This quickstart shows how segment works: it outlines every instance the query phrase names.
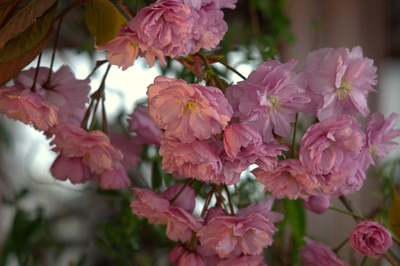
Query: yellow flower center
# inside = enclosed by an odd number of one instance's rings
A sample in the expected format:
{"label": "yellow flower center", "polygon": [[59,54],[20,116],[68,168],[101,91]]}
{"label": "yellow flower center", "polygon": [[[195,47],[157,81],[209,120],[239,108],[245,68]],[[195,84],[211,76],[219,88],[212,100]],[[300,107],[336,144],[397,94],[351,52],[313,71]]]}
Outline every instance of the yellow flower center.
{"label": "yellow flower center", "polygon": [[272,105],[273,106],[270,111],[278,109],[279,110],[283,113],[284,113],[284,112],[280,106],[279,104],[280,100],[280,97],[277,95],[267,95],[267,99]]}
{"label": "yellow flower center", "polygon": [[340,86],[336,91],[336,95],[339,100],[347,100],[350,95],[351,95],[352,89],[353,89],[351,85],[347,80],[343,78]]}
{"label": "yellow flower center", "polygon": [[195,113],[200,111],[200,109],[196,100],[190,99],[184,103],[183,113],[185,116],[188,112],[191,113]]}

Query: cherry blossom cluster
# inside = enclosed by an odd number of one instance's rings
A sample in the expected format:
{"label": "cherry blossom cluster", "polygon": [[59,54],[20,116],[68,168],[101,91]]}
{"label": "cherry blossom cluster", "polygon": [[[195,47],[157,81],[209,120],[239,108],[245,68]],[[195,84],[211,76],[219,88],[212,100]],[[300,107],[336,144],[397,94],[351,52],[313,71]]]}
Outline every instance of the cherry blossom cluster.
{"label": "cherry blossom cluster", "polygon": [[175,58],[185,55],[194,54],[202,49],[214,49],[220,42],[228,29],[227,23],[223,19],[224,15],[221,9],[224,8],[234,9],[237,0],[159,0],[147,7],[140,9],[136,16],[129,21],[128,25],[122,25],[119,34],[115,39],[104,45],[96,47],[98,51],[108,50],[106,58],[111,64],[119,66],[124,70],[133,65],[138,56],[144,57],[151,68],[154,64],[157,57],[161,65],[167,64],[165,57]]}
{"label": "cherry blossom cluster", "polygon": [[[245,80],[226,86],[219,82],[210,82],[207,56],[196,55],[197,83],[189,83],[181,79],[159,76],[149,85],[147,106],[137,106],[128,119],[128,130],[133,134],[125,135],[109,132],[104,116],[102,129],[94,129],[97,106],[104,101],[104,85],[89,97],[90,79],[77,80],[67,65],[56,71],[43,67],[33,68],[23,71],[13,80],[12,85],[0,87],[0,112],[42,131],[51,140],[52,150],[58,154],[50,170],[55,178],[75,184],[94,180],[104,189],[122,189],[132,186],[127,170],[139,165],[144,144],[157,147],[163,170],[175,177],[176,183],[159,194],[148,188],[133,187],[132,213],[147,219],[150,224],[166,225],[166,236],[177,243],[168,256],[169,261],[178,265],[264,265],[263,250],[273,244],[275,234],[279,229],[276,224],[284,218],[283,214],[271,210],[276,199],[302,200],[304,207],[317,213],[324,213],[330,205],[330,198],[351,194],[362,187],[367,169],[380,158],[385,158],[398,144],[393,140],[400,135],[400,129],[394,129],[398,114],[392,114],[387,118],[380,112],[371,114],[367,105],[368,94],[377,83],[376,69],[372,60],[363,56],[361,47],[354,47],[351,51],[347,48],[323,48],[309,53],[300,74],[293,71],[298,62],[294,59],[284,63],[272,60],[261,63]],[[105,45],[96,48],[100,51],[107,50],[106,60],[124,70],[131,66],[138,56],[144,57],[151,68],[157,57],[161,65],[167,63],[165,57],[174,58],[196,54],[202,49],[212,49],[218,45],[227,30],[227,25],[223,18],[222,8],[235,9],[236,0],[160,0],[142,9],[127,25],[123,25],[118,36]],[[391,235],[383,226],[373,221],[363,221],[356,226],[350,236],[350,245],[362,255],[378,258],[393,245]],[[251,166],[256,166],[251,172],[267,194],[262,201],[243,207],[233,204],[230,189],[245,181],[242,174]],[[308,265],[347,265],[328,246],[304,237],[305,246],[301,248],[303,262]],[[296,128],[299,113],[305,114],[314,121],[296,145]],[[369,117],[364,130],[356,116]],[[205,195],[200,205],[199,200],[201,192]],[[195,213],[196,204],[202,213]],[[200,190],[193,189],[200,184]]]}

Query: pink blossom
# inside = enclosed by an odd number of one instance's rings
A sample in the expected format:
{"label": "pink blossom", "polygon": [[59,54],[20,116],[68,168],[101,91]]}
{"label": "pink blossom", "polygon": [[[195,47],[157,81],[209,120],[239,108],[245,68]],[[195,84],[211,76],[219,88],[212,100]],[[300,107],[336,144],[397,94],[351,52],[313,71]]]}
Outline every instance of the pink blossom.
{"label": "pink blossom", "polygon": [[312,240],[306,237],[302,238],[306,242],[306,246],[300,248],[301,252],[301,257],[304,265],[311,266],[342,266],[349,265],[340,258],[327,246],[324,243]]}
{"label": "pink blossom", "polygon": [[221,161],[213,147],[205,141],[196,140],[190,143],[183,143],[175,138],[162,135],[160,136],[161,144],[159,155],[163,157],[162,160],[163,169],[168,173],[176,173],[187,178],[191,177],[203,181],[209,181],[211,177],[218,174],[221,170]]}
{"label": "pink blossom", "polygon": [[341,115],[328,118],[309,127],[307,131],[304,135],[300,143],[300,160],[305,167],[310,171],[318,175],[322,175],[325,180],[324,184],[321,188],[324,193],[335,196],[355,190],[359,188],[360,182],[363,178],[361,173],[358,168],[361,151],[364,146],[365,134],[360,130],[360,125],[355,118],[348,115]]}
{"label": "pink blossom", "polygon": [[376,222],[372,221],[363,221],[358,223],[351,233],[349,238],[350,246],[364,256],[372,257],[377,259],[389,249],[393,244],[392,238],[390,233],[381,225]]}
{"label": "pink blossom", "polygon": [[53,163],[50,170],[52,175],[57,179],[64,181],[68,179],[74,184],[80,183],[84,183],[92,179],[92,175],[89,166],[85,165],[82,161],[80,157],[74,157],[70,158],[60,154]]}
{"label": "pink blossom", "polygon": [[110,140],[107,135],[100,131],[88,131],[70,124],[64,124],[52,129],[51,133],[55,134],[55,137],[50,144],[55,146],[52,151],[59,152],[64,156],[71,158],[80,157],[85,165],[89,166],[91,172],[100,174],[105,170],[112,170],[120,167],[123,156],[121,152],[110,144]]}
{"label": "pink blossom", "polygon": [[104,45],[100,46],[95,46],[98,52],[106,50],[108,51],[106,57],[111,65],[116,65],[121,68],[124,72],[128,67],[132,66],[139,55],[139,45],[134,42],[134,34],[130,28],[122,25],[117,37],[111,41]]}
{"label": "pink blossom", "polygon": [[131,184],[131,182],[124,167],[120,166],[121,167],[110,169],[112,170],[104,170],[103,172],[99,174],[95,174],[93,178],[98,181],[99,185],[100,185],[101,189],[105,190],[114,189],[121,189],[129,187]]}
{"label": "pink blossom", "polygon": [[153,83],[148,88],[148,93],[149,113],[159,128],[165,130],[166,135],[175,137],[180,139],[184,142],[191,142],[197,138],[201,140],[209,138],[213,135],[219,134],[227,125],[231,118],[232,113],[232,109],[224,95],[218,88],[196,84],[187,84],[183,79],[174,79],[158,76]]}
{"label": "pink blossom", "polygon": [[309,89],[311,94],[312,100],[310,111],[314,115],[321,121],[331,116],[344,114],[359,115],[365,117],[370,113],[367,104],[367,96],[369,92],[375,91],[372,86],[377,84],[376,75],[377,68],[373,64],[373,60],[363,57],[362,48],[358,46],[353,48],[350,53],[348,48],[341,47],[336,49],[332,48],[324,48],[311,52],[307,57],[303,71],[309,78]]}
{"label": "pink blossom", "polygon": [[39,69],[33,68],[21,72],[14,80],[16,86],[25,88],[30,90],[31,87],[35,78],[36,71],[38,71],[37,79],[35,87],[35,92],[59,108],[58,114],[60,118],[60,123],[75,123],[76,126],[80,126],[81,121],[86,110],[85,106],[88,101],[88,95],[90,91],[90,87],[89,85],[90,79],[86,79],[82,80],[76,79],[72,71],[67,65],[63,65],[56,71],[52,73],[50,81],[47,84],[47,81],[50,69],[46,67],[40,67]]}
{"label": "pink blossom", "polygon": [[[160,194],[160,196],[170,201],[174,199],[174,203],[173,206],[178,207],[179,207],[185,210],[189,213],[193,213],[195,206],[195,202],[196,196],[194,190],[189,186],[185,186],[185,188],[183,183],[177,183],[166,190]],[[175,198],[179,192],[180,193],[178,197],[179,198]]]}
{"label": "pink blossom", "polygon": [[258,255],[262,252],[263,248],[271,245],[273,241],[272,236],[278,230],[269,219],[258,213],[253,213],[246,217],[226,216],[218,216],[210,220],[207,225],[203,226],[197,233],[200,242],[203,247],[212,251],[218,254],[220,258],[230,257],[234,255],[236,256],[243,252],[243,254]]}
{"label": "pink blossom", "polygon": [[309,170],[319,174],[324,174],[341,172],[346,171],[351,171],[355,174],[355,167],[357,160],[364,145],[365,134],[360,130],[360,125],[355,118],[347,115],[336,116],[331,117],[323,121],[310,126],[302,138],[300,144],[300,160]]}
{"label": "pink blossom", "polygon": [[168,258],[169,262],[177,265],[178,266],[184,266],[188,265],[199,266],[206,266],[207,264],[204,258],[199,254],[186,249],[183,245],[176,245],[170,252],[168,256]]}
{"label": "pink blossom", "polygon": [[287,198],[291,200],[299,198],[308,199],[308,197],[316,193],[315,189],[321,187],[321,178],[319,178],[303,166],[299,160],[295,159],[286,159],[278,162],[276,167],[270,171],[266,171],[259,168],[254,169],[252,172],[256,177],[257,181],[264,185],[264,192],[269,191],[274,196],[279,199]]}
{"label": "pink blossom", "polygon": [[137,106],[134,110],[129,116],[128,121],[128,128],[131,132],[135,132],[137,136],[138,136],[142,139],[144,143],[148,144],[152,144],[160,146],[160,142],[158,138],[163,132],[159,129],[157,127],[153,120],[150,116],[148,112],[148,107],[142,106]]}
{"label": "pink blossom", "polygon": [[123,158],[120,163],[124,166],[125,170],[129,170],[131,167],[138,166],[141,161],[140,154],[143,150],[142,140],[135,136],[128,136],[120,134],[112,132],[110,134],[112,146],[120,150],[123,154]]}
{"label": "pink blossom", "polygon": [[133,213],[139,216],[147,218],[150,224],[160,224],[167,225],[166,235],[173,241],[187,241],[191,239],[191,233],[197,231],[201,226],[202,219],[199,217],[194,217],[185,210],[179,207],[171,206],[170,202],[161,195],[157,195],[152,191],[147,189],[133,188],[134,193],[137,197],[133,199],[130,205]]}
{"label": "pink blossom", "polygon": [[241,121],[257,130],[263,137],[264,142],[268,143],[274,141],[273,132],[278,135],[285,137],[290,133],[290,123],[295,121],[295,114],[303,110],[310,99],[305,90],[306,80],[303,75],[294,73],[292,70],[298,62],[296,60],[292,60],[284,64],[272,60],[260,64],[255,71],[250,74],[247,80],[239,82],[235,85],[230,86],[226,90],[226,95],[233,108],[234,114],[232,115]]}
{"label": "pink blossom", "polygon": [[216,207],[209,210],[206,219],[207,223],[197,232],[202,249],[202,254],[208,254],[208,257],[215,252],[221,258],[229,258],[240,255],[242,252],[246,255],[259,255],[263,248],[272,244],[272,236],[278,229],[272,224],[283,219],[283,215],[279,213],[273,212],[271,210],[274,201],[274,197],[268,197],[256,204],[250,205],[245,208],[240,209],[235,216],[229,216],[223,215],[220,207]]}
{"label": "pink blossom", "polygon": [[156,56],[159,60],[161,65],[167,65],[163,52],[152,47],[147,46],[139,42],[139,40],[136,33],[129,28],[124,25],[122,25],[119,33],[116,38],[104,45],[100,46],[96,46],[97,51],[101,52],[102,51],[107,50],[106,58],[110,63],[112,65],[116,65],[122,68],[123,71],[133,65],[138,56],[144,57],[151,68],[154,64]]}
{"label": "pink blossom", "polygon": [[200,33],[197,21],[199,20],[199,14],[188,6],[177,0],[159,0],[149,6],[148,6],[141,9],[137,14],[129,23],[129,27],[137,34],[138,42],[146,46],[152,47],[163,52],[165,56],[169,56],[175,58],[183,55],[188,55],[193,50],[200,50],[193,41]]}
{"label": "pink blossom", "polygon": [[220,261],[217,265],[218,266],[234,266],[232,265],[239,266],[266,266],[268,265],[264,263],[264,256],[260,255],[243,255],[235,257]]}
{"label": "pink blossom", "polygon": [[320,214],[324,213],[330,206],[330,196],[320,191],[318,191],[316,195],[312,195],[306,200],[302,200],[302,205],[309,210],[315,213]]}
{"label": "pink blossom", "polygon": [[39,95],[30,91],[31,90],[18,87],[10,87],[8,88],[4,87],[0,89],[0,112],[6,114],[9,118],[20,121],[29,125],[33,125],[36,129],[45,131],[59,123],[59,108],[51,102],[49,102]]}
{"label": "pink blossom", "polygon": [[371,115],[367,122],[366,127],[366,144],[363,152],[365,157],[362,170],[366,170],[370,164],[375,165],[375,160],[382,158],[386,158],[391,150],[395,149],[397,147],[398,143],[392,140],[400,135],[400,129],[393,129],[396,123],[398,115],[396,113],[392,113],[385,121],[383,113],[377,112]]}

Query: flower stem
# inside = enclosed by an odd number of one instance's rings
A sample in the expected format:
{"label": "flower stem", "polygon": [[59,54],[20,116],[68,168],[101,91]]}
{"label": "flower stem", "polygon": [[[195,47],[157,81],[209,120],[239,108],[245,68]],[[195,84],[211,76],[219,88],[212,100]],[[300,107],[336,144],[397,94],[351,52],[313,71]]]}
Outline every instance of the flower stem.
{"label": "flower stem", "polygon": [[239,72],[234,68],[224,62],[220,61],[218,61],[219,63],[223,65],[227,68],[232,71],[244,80],[246,80],[246,77]]}
{"label": "flower stem", "polygon": [[192,180],[193,179],[188,178],[188,179],[177,194],[174,198],[170,200],[170,204],[173,205],[176,201],[178,198],[182,193],[187,186]]}
{"label": "flower stem", "polygon": [[224,185],[224,188],[227,194],[229,207],[230,209],[231,215],[234,216],[235,214],[232,202],[231,201],[230,193],[228,189],[227,185]]}
{"label": "flower stem", "polygon": [[334,206],[330,206],[329,208],[336,211],[349,215],[355,217],[355,218],[357,221],[360,220],[366,220],[368,219],[360,215],[353,213],[354,212],[344,210]]}
{"label": "flower stem", "polygon": [[344,245],[348,242],[349,238],[346,238],[343,242],[339,244],[339,246],[332,250],[333,252],[337,254]]}

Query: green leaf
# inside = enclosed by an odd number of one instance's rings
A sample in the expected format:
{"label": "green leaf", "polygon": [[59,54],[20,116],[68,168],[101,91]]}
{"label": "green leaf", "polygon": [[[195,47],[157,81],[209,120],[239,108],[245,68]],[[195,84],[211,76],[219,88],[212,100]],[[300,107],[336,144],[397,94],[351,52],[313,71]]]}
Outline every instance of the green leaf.
{"label": "green leaf", "polygon": [[393,232],[399,239],[400,237],[400,198],[394,186],[393,189],[393,200],[391,206],[389,210],[389,221]]}
{"label": "green leaf", "polygon": [[0,63],[0,86],[4,84],[19,73],[23,68],[35,59],[37,55],[41,53],[43,49],[47,44],[50,40],[52,35],[52,28],[50,28],[47,34],[43,40],[36,46],[31,50],[27,52],[19,57],[9,62],[5,63]]}
{"label": "green leaf", "polygon": [[44,38],[53,24],[53,20],[57,5],[55,3],[51,8],[46,11],[43,15],[37,18],[35,23],[34,23],[23,32],[14,38],[8,41],[0,50],[0,63],[5,63],[13,60],[24,54],[32,49],[40,43]]}
{"label": "green leaf", "polygon": [[23,32],[29,27],[36,22],[37,18],[42,16],[45,12],[57,4],[57,0],[34,0],[29,2],[17,11],[15,13],[0,30],[0,49],[11,39],[16,37]]}
{"label": "green leaf", "polygon": [[107,0],[87,0],[87,5],[85,13],[85,21],[87,26],[89,30],[96,38],[96,45],[104,45],[115,38],[118,34],[123,23],[127,24],[128,23],[126,19],[112,3]]}

